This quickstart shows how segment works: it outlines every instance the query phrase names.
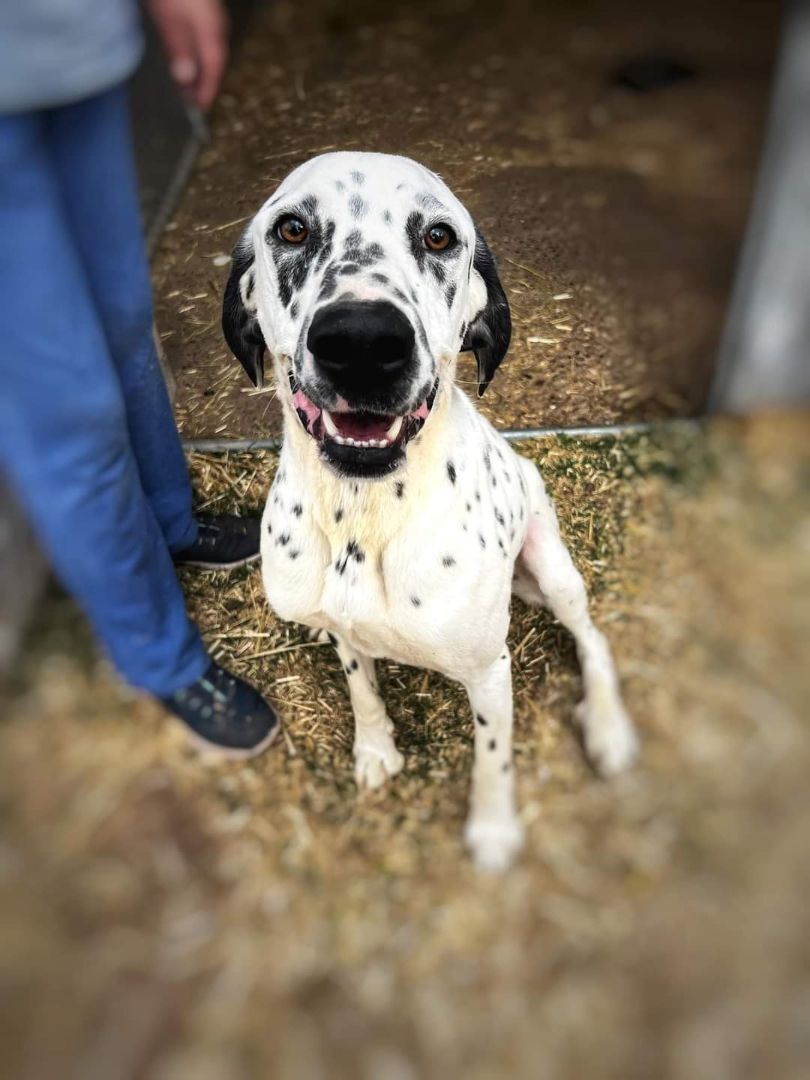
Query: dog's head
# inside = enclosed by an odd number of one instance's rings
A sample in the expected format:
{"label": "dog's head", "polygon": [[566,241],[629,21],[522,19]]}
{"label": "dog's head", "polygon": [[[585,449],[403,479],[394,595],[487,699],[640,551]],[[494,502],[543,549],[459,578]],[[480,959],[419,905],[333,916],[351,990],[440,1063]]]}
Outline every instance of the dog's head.
{"label": "dog's head", "polygon": [[263,385],[265,352],[274,360],[282,402],[319,445],[322,457],[342,474],[380,477],[403,462],[409,442],[427,421],[438,390],[460,351],[472,350],[477,358],[479,394],[483,393],[508,349],[511,327],[509,309],[490,250],[464,207],[437,175],[407,158],[379,154],[344,152],[317,156],[291,173],[258,212],[237,246],[224,298],[223,327],[228,344],[256,385]]}

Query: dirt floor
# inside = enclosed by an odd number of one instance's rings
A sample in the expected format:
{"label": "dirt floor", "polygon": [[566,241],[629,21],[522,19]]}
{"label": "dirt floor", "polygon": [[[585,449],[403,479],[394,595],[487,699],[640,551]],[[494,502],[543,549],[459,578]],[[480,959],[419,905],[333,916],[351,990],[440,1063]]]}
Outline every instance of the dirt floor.
{"label": "dirt floor", "polygon": [[[759,153],[780,9],[774,3],[677,3],[485,3],[481,0],[412,0],[396,3],[281,0],[262,12],[244,45],[213,116],[212,138],[160,250],[156,265],[159,325],[178,380],[180,421],[186,436],[268,436],[279,430],[271,395],[254,395],[241,369],[229,357],[218,325],[229,253],[247,221],[288,171],[317,152],[343,147],[406,153],[441,173],[472,210],[499,258],[516,325],[509,361],[487,395],[485,407],[500,426],[568,425],[697,413],[704,402]],[[614,72],[626,59],[659,51],[693,68],[694,77],[646,94],[617,86]]]}
{"label": "dirt floor", "polygon": [[[285,738],[268,755],[248,765],[208,765],[190,750],[157,706],[123,692],[91,648],[85,628],[68,603],[54,595],[33,632],[19,684],[2,701],[0,762],[3,820],[0,844],[0,1050],[7,1074],[18,1079],[157,1080],[496,1078],[673,1078],[677,1080],[800,1080],[810,1069],[810,753],[806,648],[810,630],[810,418],[778,418],[595,442],[557,440],[526,444],[557,500],[564,533],[590,584],[596,616],[615,646],[627,698],[643,738],[643,759],[633,774],[608,785],[589,773],[569,722],[580,684],[570,639],[545,615],[516,604],[512,632],[516,702],[516,767],[528,845],[522,861],[500,881],[475,874],[459,844],[469,782],[471,725],[461,690],[436,676],[386,665],[381,679],[408,765],[388,791],[358,798],[352,780],[350,715],[342,671],[330,648],[310,644],[300,627],[278,624],[262,600],[259,570],[184,578],[192,609],[216,653],[273,695],[284,714]],[[218,507],[260,505],[275,465],[271,454],[193,460],[201,500]]]}

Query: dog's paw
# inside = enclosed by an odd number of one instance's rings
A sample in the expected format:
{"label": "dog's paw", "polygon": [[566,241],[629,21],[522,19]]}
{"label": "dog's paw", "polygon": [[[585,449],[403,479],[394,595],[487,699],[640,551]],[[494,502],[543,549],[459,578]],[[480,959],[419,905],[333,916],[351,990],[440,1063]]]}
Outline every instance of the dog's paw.
{"label": "dog's paw", "polygon": [[614,694],[606,695],[590,700],[585,700],[576,707],[576,718],[582,730],[586,754],[593,767],[604,777],[614,776],[629,768],[638,756],[639,746],[634,726],[618,696]]}
{"label": "dog's paw", "polygon": [[501,818],[483,817],[471,817],[465,826],[464,839],[478,869],[485,872],[499,874],[505,872],[512,864],[524,845],[524,829],[517,815],[513,815]]}
{"label": "dog's paw", "polygon": [[365,737],[363,742],[354,744],[354,770],[355,780],[359,789],[376,789],[384,785],[388,779],[398,774],[404,766],[404,757],[397,749],[391,737],[383,734],[377,739]]}

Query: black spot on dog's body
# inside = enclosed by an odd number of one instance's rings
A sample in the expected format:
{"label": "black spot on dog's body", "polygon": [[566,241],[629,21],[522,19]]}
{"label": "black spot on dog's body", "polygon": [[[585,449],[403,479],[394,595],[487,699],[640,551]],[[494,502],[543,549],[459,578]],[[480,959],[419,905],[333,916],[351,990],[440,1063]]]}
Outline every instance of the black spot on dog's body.
{"label": "black spot on dog's body", "polygon": [[295,503],[292,508],[292,513],[297,517],[301,517],[302,513],[302,505],[299,503]]}
{"label": "black spot on dog's body", "polygon": [[359,273],[360,267],[355,263],[342,263],[338,268],[338,274],[342,276],[353,275]]}
{"label": "black spot on dog's body", "polygon": [[334,514],[334,519],[337,524],[342,520],[344,512],[342,508],[338,508]]}
{"label": "black spot on dog's body", "polygon": [[451,460],[448,460],[446,465],[447,471],[448,476],[451,484],[455,484],[457,475],[455,466]]}
{"label": "black spot on dog's body", "polygon": [[446,555],[442,559],[442,565],[447,568],[449,568],[456,565],[456,561],[454,557]]}
{"label": "black spot on dog's body", "polygon": [[502,513],[496,508],[494,512],[495,518],[499,525],[505,528],[505,519]]}
{"label": "black spot on dog's body", "polygon": [[452,308],[453,303],[456,293],[456,285],[452,282],[447,288],[445,294],[447,304],[448,308]]}
{"label": "black spot on dog's body", "polygon": [[389,280],[388,276],[380,272],[373,272],[371,275],[372,280],[373,280],[377,283],[384,285],[388,284]]}
{"label": "black spot on dog's body", "polygon": [[288,554],[290,559],[293,560],[297,559],[300,555],[300,551],[296,549],[291,549]]}
{"label": "black spot on dog's body", "polygon": [[491,471],[491,457],[489,448],[488,447],[484,449],[483,457],[484,463],[487,471]]}
{"label": "black spot on dog's body", "polygon": [[393,220],[392,215],[390,211],[386,209],[383,213],[383,219],[386,224],[391,224]]}
{"label": "black spot on dog's body", "polygon": [[404,494],[405,486],[404,482],[398,481],[395,487],[395,493],[397,498],[402,498]]}
{"label": "black spot on dog's body", "polygon": [[272,526],[270,522],[268,522],[267,527],[267,531],[268,535],[272,535]]}
{"label": "black spot on dog's body", "polygon": [[501,767],[501,772],[505,774],[509,772],[511,768],[511,766],[509,762],[505,762]]}
{"label": "black spot on dog's body", "polygon": [[468,502],[466,502],[465,507],[466,511],[469,512],[471,511],[471,504]]}
{"label": "black spot on dog's body", "polygon": [[358,170],[352,170],[351,175],[351,179],[359,186],[363,185],[366,179],[365,174]]}
{"label": "black spot on dog's body", "polygon": [[345,185],[343,181],[339,179],[335,181],[335,187],[338,192],[343,192],[345,189]]}
{"label": "black spot on dog's body", "polygon": [[486,549],[486,541],[482,534],[480,532],[478,535],[479,542],[482,549]]}
{"label": "black spot on dog's body", "polygon": [[487,726],[488,722],[480,713],[476,713],[476,722],[481,726]]}
{"label": "black spot on dog's body", "polygon": [[285,546],[289,543],[290,539],[290,533],[283,533],[278,536],[276,540],[276,546]]}
{"label": "black spot on dog's body", "polygon": [[490,739],[488,743],[488,750],[493,751],[497,749],[497,743],[495,739]]}
{"label": "black spot on dog's body", "polygon": [[417,608],[421,606],[421,599],[415,596],[411,596],[410,600],[413,606]]}
{"label": "black spot on dog's body", "polygon": [[290,307],[290,312],[293,319],[297,319],[299,312],[299,305],[297,301],[293,301]]}
{"label": "black spot on dog's body", "polygon": [[355,540],[350,540],[346,547],[346,560],[353,557],[356,563],[362,563],[365,559],[365,554],[358,544]]}

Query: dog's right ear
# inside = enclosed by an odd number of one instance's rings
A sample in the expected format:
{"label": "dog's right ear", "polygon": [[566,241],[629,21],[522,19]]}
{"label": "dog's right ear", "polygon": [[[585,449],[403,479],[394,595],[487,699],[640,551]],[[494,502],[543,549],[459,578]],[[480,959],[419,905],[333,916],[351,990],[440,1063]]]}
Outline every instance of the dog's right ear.
{"label": "dog's right ear", "polygon": [[231,272],[225,288],[223,302],[222,325],[225,338],[232,352],[240,362],[255,386],[261,388],[264,383],[264,360],[266,345],[258,320],[255,293],[254,253],[248,230],[234,249]]}

